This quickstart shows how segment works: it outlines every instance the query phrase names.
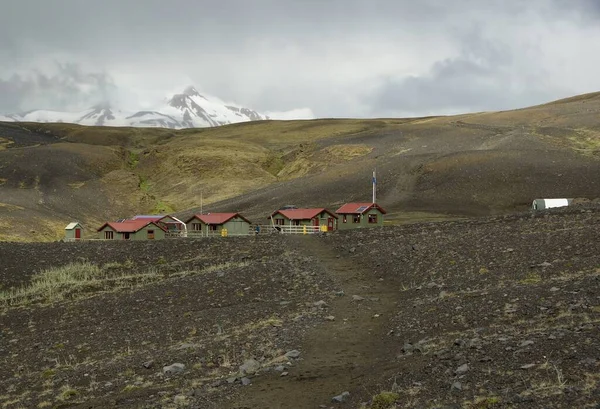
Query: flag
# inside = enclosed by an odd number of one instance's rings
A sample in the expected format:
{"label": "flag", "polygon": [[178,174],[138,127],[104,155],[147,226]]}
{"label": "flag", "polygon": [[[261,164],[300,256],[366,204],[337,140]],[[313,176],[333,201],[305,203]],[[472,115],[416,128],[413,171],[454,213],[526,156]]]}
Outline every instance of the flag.
{"label": "flag", "polygon": [[375,172],[373,172],[372,182],[375,186],[376,183],[376,179]]}

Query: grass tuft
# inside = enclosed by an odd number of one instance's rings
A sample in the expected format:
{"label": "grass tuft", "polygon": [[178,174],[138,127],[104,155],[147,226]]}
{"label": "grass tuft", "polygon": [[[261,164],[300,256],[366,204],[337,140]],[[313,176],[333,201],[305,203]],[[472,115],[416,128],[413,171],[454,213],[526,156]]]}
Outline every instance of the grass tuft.
{"label": "grass tuft", "polygon": [[373,397],[370,409],[390,409],[396,407],[396,403],[400,397],[398,393],[390,392],[381,392]]}
{"label": "grass tuft", "polygon": [[[136,288],[166,279],[166,275],[154,267],[140,272],[127,270],[120,272],[122,268],[130,267],[129,261],[123,264],[109,263],[101,267],[88,262],[80,262],[68,264],[64,266],[47,269],[33,277],[30,285],[20,288],[15,288],[0,292],[0,306],[8,307],[24,306],[39,303],[51,303],[60,301],[81,299],[96,293],[115,291],[126,289]],[[169,275],[171,277],[183,277],[192,275],[203,274],[225,269],[246,266],[247,262],[240,263],[227,263],[209,266],[201,270],[180,271]]]}

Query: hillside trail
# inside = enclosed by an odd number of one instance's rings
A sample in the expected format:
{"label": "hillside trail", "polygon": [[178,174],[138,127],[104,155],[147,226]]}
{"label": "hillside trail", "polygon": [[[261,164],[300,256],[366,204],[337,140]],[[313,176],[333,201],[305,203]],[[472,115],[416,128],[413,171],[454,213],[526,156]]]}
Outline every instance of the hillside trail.
{"label": "hillside trail", "polygon": [[[327,241],[308,236],[284,237],[290,245],[305,255],[313,258],[319,273],[327,274],[345,294],[328,301],[327,314],[335,317],[334,321],[326,321],[308,329],[305,336],[299,342],[301,357],[290,369],[287,377],[273,371],[253,379],[252,385],[240,390],[240,395],[223,407],[234,409],[292,409],[340,407],[357,407],[357,395],[371,396],[391,385],[381,385],[369,388],[369,377],[393,366],[394,346],[392,337],[387,335],[386,322],[394,310],[397,292],[377,277],[367,268],[355,262],[349,253],[341,254],[327,245]],[[350,392],[350,400],[341,404],[332,404],[332,398],[346,391]],[[364,298],[356,301],[354,295]]]}

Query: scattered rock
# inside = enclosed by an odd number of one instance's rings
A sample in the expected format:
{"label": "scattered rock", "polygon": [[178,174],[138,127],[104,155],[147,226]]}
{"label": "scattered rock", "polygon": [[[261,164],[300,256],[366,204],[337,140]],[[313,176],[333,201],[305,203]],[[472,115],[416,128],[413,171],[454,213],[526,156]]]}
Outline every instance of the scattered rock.
{"label": "scattered rock", "polygon": [[357,248],[353,247],[348,250],[350,254],[351,253],[355,253],[356,249]]}
{"label": "scattered rock", "polygon": [[274,370],[278,372],[282,372],[285,371],[286,367],[282,365],[280,365],[274,368]]}
{"label": "scattered rock", "polygon": [[321,300],[314,303],[312,304],[316,307],[321,308],[327,307],[327,303],[323,300]]}
{"label": "scattered rock", "polygon": [[520,345],[519,343],[519,347],[524,347],[529,346],[534,344],[534,341],[530,340],[527,340],[523,341]]}
{"label": "scattered rock", "polygon": [[462,391],[462,386],[461,382],[457,382],[459,381],[455,382],[451,385],[451,391],[456,392]]}
{"label": "scattered rock", "polygon": [[143,363],[142,362],[142,366],[146,369],[149,369],[153,367],[154,363],[154,361],[150,360],[148,361],[147,361]]}
{"label": "scattered rock", "polygon": [[363,301],[364,299],[365,298],[358,295],[353,295],[352,298],[353,301]]}
{"label": "scattered rock", "polygon": [[185,369],[185,365],[181,363],[175,363],[173,364],[168,366],[164,366],[163,369],[163,373],[166,374],[171,374],[180,373],[184,371]]}
{"label": "scattered rock", "polygon": [[342,290],[338,291],[336,291],[335,294],[336,296],[340,297],[345,295],[345,292]]}
{"label": "scattered rock", "polygon": [[552,292],[556,292],[561,290],[557,287],[554,287],[550,288],[551,293]]}
{"label": "scattered rock", "polygon": [[461,375],[467,373],[469,369],[468,364],[464,364],[460,366],[455,370],[455,374],[457,375]]}
{"label": "scattered rock", "polygon": [[285,355],[286,358],[292,359],[296,359],[300,357],[301,353],[300,351],[296,350],[290,350],[292,351],[288,351]]}
{"label": "scattered rock", "polygon": [[244,362],[239,368],[240,373],[243,374],[250,374],[250,375],[255,373],[260,369],[261,365],[259,362],[254,359],[249,359]]}
{"label": "scattered rock", "polygon": [[282,376],[288,376],[289,373],[287,371],[283,371],[285,372],[282,372],[280,376],[284,377]]}
{"label": "scattered rock", "polygon": [[337,403],[342,403],[348,400],[350,396],[350,394],[347,390],[339,395],[335,396],[332,398],[332,402]]}
{"label": "scattered rock", "polygon": [[241,377],[241,382],[243,386],[247,386],[251,384],[251,380],[248,378],[247,377],[243,377],[242,379]]}
{"label": "scattered rock", "polygon": [[234,384],[238,379],[238,378],[234,376],[234,377],[227,378],[227,380],[226,380],[228,384]]}
{"label": "scattered rock", "polygon": [[335,317],[330,315],[331,316],[327,316],[323,318],[327,321],[334,321],[335,319]]}
{"label": "scattered rock", "polygon": [[520,369],[524,369],[525,370],[530,369],[536,366],[535,364],[525,364],[520,367]]}

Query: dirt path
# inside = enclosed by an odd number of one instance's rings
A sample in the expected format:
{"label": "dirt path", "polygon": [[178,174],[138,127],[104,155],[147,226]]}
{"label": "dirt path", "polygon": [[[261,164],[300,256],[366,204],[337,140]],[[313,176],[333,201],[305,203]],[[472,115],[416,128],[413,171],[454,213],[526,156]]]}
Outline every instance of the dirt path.
{"label": "dirt path", "polygon": [[[386,288],[386,284],[356,263],[349,253],[339,254],[328,246],[326,241],[318,237],[284,237],[290,244],[314,259],[323,274],[328,274],[345,294],[328,301],[328,313],[336,319],[308,329],[306,337],[300,341],[299,349],[303,357],[290,369],[288,377],[281,377],[277,372],[253,378],[253,385],[244,389],[229,408],[242,409],[317,408],[332,406],[331,398],[348,390],[352,397],[346,402],[335,407],[356,407],[361,397],[371,396],[379,391],[376,387],[370,387],[370,376],[390,366],[390,349],[392,340],[386,334],[386,321],[394,307],[393,289]],[[360,301],[353,299],[353,294],[365,298]]]}

